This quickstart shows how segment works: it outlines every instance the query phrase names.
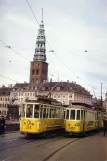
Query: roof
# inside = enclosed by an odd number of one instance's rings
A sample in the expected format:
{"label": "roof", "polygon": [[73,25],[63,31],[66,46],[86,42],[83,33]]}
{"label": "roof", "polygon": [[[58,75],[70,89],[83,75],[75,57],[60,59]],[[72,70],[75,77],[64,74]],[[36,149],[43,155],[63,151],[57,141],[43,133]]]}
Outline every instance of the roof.
{"label": "roof", "polygon": [[[92,96],[89,91],[88,91],[83,87],[81,85],[77,84],[74,82],[47,82],[43,83],[36,84],[24,83],[17,83],[11,88],[8,89],[12,89],[10,90],[14,89],[18,90],[16,89],[22,89],[26,91],[31,90],[42,92],[45,91],[49,91],[47,92],[51,91],[52,87],[53,89],[53,91],[60,92],[71,92],[71,91],[76,93],[85,95]],[[3,88],[2,86],[2,90],[7,89],[9,88],[7,87]],[[58,87],[60,88],[57,88]]]}
{"label": "roof", "polygon": [[12,89],[13,88],[7,87],[0,87],[0,95],[10,95],[10,93]]}
{"label": "roof", "polygon": [[[55,87],[53,91],[69,91],[67,92],[73,91],[77,93],[83,94],[86,95],[90,95],[91,96],[90,92],[85,89],[85,88],[78,84],[71,82],[49,82],[45,83],[42,83],[37,85],[39,91],[43,91],[44,89],[42,88],[45,88],[45,91],[50,91],[50,88],[51,90],[54,86]],[[56,88],[59,87],[59,89]]]}
{"label": "roof", "polygon": [[12,87],[15,88],[23,88],[27,87],[29,83],[17,83]]}

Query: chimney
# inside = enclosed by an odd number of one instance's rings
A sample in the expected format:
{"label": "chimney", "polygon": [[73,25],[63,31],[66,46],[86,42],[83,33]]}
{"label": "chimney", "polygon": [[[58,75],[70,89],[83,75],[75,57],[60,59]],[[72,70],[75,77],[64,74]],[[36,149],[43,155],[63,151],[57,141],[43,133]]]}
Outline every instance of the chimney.
{"label": "chimney", "polygon": [[8,87],[11,88],[12,88],[12,84],[9,84]]}

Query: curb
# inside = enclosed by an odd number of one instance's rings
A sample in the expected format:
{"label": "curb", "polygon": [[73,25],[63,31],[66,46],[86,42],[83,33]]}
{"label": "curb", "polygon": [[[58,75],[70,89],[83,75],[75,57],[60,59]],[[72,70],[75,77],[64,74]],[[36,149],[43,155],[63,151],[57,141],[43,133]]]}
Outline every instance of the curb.
{"label": "curb", "polygon": [[8,131],[10,132],[5,132],[5,134],[16,133],[21,132],[19,131]]}

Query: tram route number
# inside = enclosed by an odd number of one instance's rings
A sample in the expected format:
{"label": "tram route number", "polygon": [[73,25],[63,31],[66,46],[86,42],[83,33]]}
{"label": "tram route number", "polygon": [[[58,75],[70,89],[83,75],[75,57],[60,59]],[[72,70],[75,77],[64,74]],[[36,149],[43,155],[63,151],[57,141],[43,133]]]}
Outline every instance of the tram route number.
{"label": "tram route number", "polygon": [[31,125],[26,125],[26,129],[31,129]]}

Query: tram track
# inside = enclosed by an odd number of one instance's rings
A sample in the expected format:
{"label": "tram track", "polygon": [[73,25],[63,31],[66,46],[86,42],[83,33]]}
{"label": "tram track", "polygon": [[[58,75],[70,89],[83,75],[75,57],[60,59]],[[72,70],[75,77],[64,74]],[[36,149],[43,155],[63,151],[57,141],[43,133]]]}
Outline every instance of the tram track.
{"label": "tram track", "polygon": [[89,135],[88,133],[86,137],[77,138],[77,139],[70,142],[66,144],[54,151],[41,161],[51,161],[51,158],[55,155],[62,150],[64,150],[65,147],[66,149],[69,145],[73,144],[73,143],[86,138],[94,135],[96,133],[90,133]]}
{"label": "tram track", "polygon": [[49,161],[50,158],[51,160],[51,156],[52,157],[61,150],[73,143],[81,139],[79,138],[75,140],[70,142],[63,146],[59,148],[53,152],[41,161]]}
{"label": "tram track", "polygon": [[[44,140],[44,143],[41,143],[36,146],[33,147],[28,149],[28,150],[23,151],[16,154],[7,158],[2,160],[2,161],[6,161],[14,158],[15,157],[20,155],[28,151],[33,149],[34,148],[38,148],[50,143],[51,143],[58,140],[62,139],[64,137],[59,137],[46,141],[44,138],[43,142]],[[13,148],[23,145],[28,144],[33,142],[37,143],[35,142],[40,140],[35,140],[37,141],[30,141],[26,143],[23,143],[19,145],[14,146],[7,148],[1,149],[0,152]]]}
{"label": "tram track", "polygon": [[[34,150],[36,148],[40,148],[40,147],[44,148],[45,145],[48,145],[49,148],[50,146],[53,147],[51,146],[55,143],[51,144],[53,142],[58,143],[54,141],[56,141],[62,139],[62,143],[64,138],[63,137],[57,138],[53,140],[43,143],[30,149],[26,151],[20,152],[22,153],[17,153],[16,155],[12,156],[10,156],[10,157],[3,160],[1,161],[11,161],[16,160],[17,161],[17,157],[20,157],[22,154],[27,152],[28,151]],[[54,155],[58,152],[66,147],[71,144],[79,140],[80,140],[80,138],[76,138],[78,139],[75,139],[67,143],[65,143],[57,149],[52,152],[50,152],[50,154],[44,158],[40,160],[38,158],[38,161],[47,161]],[[38,151],[42,151],[40,150],[38,149]],[[27,159],[23,160],[25,161]]]}
{"label": "tram track", "polygon": [[[38,145],[35,146],[35,145],[30,148],[29,147],[25,150],[15,154],[4,159],[1,161],[13,161],[15,159],[16,161],[18,160],[16,159],[21,157],[21,160],[23,157],[24,161],[26,160],[25,157],[29,152],[32,156],[33,154],[36,160],[36,157],[38,157],[38,153],[40,153],[40,155],[42,155],[42,153],[41,149],[50,149],[46,151],[48,151],[48,154],[45,154],[45,156],[42,156],[43,157],[39,160],[39,158],[37,161],[50,161],[52,157],[58,154],[58,152],[62,152],[60,151],[62,150],[75,142],[79,141],[81,139],[85,139],[83,138],[65,138],[61,136],[60,137],[54,138],[50,140],[48,138],[48,141],[44,140],[40,140],[44,142],[41,143],[37,142]],[[36,142],[37,140],[35,141],[30,141],[32,142]],[[27,144],[31,143],[29,142],[25,143]],[[35,147],[36,149],[36,154],[35,151]]]}
{"label": "tram track", "polygon": [[[34,141],[30,141],[16,145],[5,148],[0,149],[0,152],[6,150],[16,147],[26,144],[33,142],[36,142]],[[9,142],[15,140],[13,139],[14,140],[9,140]],[[2,143],[4,143],[3,141]]]}

